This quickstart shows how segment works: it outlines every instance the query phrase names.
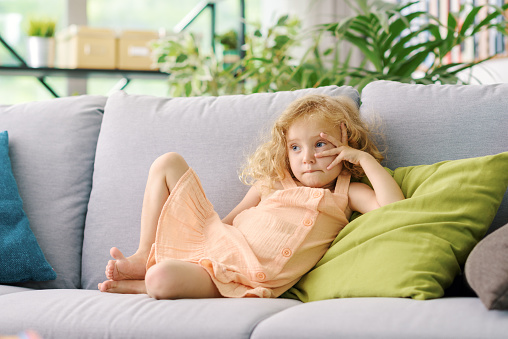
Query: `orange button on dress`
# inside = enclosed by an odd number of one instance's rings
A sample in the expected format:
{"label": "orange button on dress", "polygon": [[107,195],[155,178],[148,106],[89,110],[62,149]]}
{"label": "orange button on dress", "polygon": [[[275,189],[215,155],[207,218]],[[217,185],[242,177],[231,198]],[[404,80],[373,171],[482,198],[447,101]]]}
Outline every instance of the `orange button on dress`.
{"label": "orange button on dress", "polygon": [[319,261],[342,228],[348,223],[345,213],[348,202],[348,193],[350,174],[345,170],[339,175],[334,193],[327,189],[297,186],[288,173],[282,183],[284,189],[277,191],[254,207],[241,212],[234,220],[232,225],[224,224],[205,195],[198,177],[191,167],[173,189],[161,212],[155,240],[147,264],[147,269],[153,265],[166,259],[178,259],[198,264],[206,270],[222,295],[226,297],[278,297],[292,286]]}

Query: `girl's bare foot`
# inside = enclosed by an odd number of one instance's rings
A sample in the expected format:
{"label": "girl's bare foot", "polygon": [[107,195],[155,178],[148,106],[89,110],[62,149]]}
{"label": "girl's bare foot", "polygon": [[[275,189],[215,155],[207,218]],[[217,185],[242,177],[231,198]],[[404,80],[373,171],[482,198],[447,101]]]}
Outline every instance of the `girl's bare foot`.
{"label": "girl's bare foot", "polygon": [[108,280],[98,284],[98,289],[102,292],[114,293],[133,294],[146,294],[145,280],[128,280],[118,281]]}
{"label": "girl's bare foot", "polygon": [[143,280],[145,276],[146,272],[146,266],[147,256],[140,254],[136,253],[128,258],[123,255],[121,251],[117,248],[113,247],[110,251],[111,256],[116,260],[110,260],[107,265],[105,273],[107,278],[114,281],[125,280]]}

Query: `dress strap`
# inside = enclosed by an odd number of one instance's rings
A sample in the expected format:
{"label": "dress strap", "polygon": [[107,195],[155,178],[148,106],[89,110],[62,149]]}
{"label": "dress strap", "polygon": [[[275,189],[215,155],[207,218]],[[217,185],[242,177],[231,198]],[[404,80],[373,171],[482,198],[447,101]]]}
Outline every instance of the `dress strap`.
{"label": "dress strap", "polygon": [[349,187],[350,183],[351,173],[347,170],[343,169],[337,178],[335,189],[334,193],[343,194],[348,194]]}
{"label": "dress strap", "polygon": [[285,175],[284,179],[281,182],[285,190],[286,189],[294,188],[298,187],[288,170],[285,171]]}

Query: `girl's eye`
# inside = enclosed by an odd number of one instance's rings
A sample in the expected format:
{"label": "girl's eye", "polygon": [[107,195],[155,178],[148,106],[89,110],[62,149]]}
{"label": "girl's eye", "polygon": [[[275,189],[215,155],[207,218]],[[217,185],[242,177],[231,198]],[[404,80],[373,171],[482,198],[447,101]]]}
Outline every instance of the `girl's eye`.
{"label": "girl's eye", "polygon": [[316,144],[316,147],[320,148],[318,147],[323,147],[327,144],[324,142],[319,142]]}
{"label": "girl's eye", "polygon": [[296,145],[292,145],[291,147],[290,145],[291,150],[295,151],[299,151],[300,147]]}

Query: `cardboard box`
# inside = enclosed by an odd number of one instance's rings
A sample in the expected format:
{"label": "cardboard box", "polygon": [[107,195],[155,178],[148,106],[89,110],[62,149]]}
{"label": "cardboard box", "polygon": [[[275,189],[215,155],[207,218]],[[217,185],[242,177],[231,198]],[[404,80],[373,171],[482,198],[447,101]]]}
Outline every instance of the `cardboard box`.
{"label": "cardboard box", "polygon": [[95,28],[83,26],[72,25],[57,34],[57,66],[61,68],[80,68],[103,69],[114,69],[116,61],[116,45],[115,40],[116,34],[112,29]]}
{"label": "cardboard box", "polygon": [[156,68],[152,68],[151,51],[149,44],[152,40],[158,39],[158,32],[154,31],[144,31],[126,30],[121,32],[118,39],[117,60],[117,69],[138,70],[153,70]]}

